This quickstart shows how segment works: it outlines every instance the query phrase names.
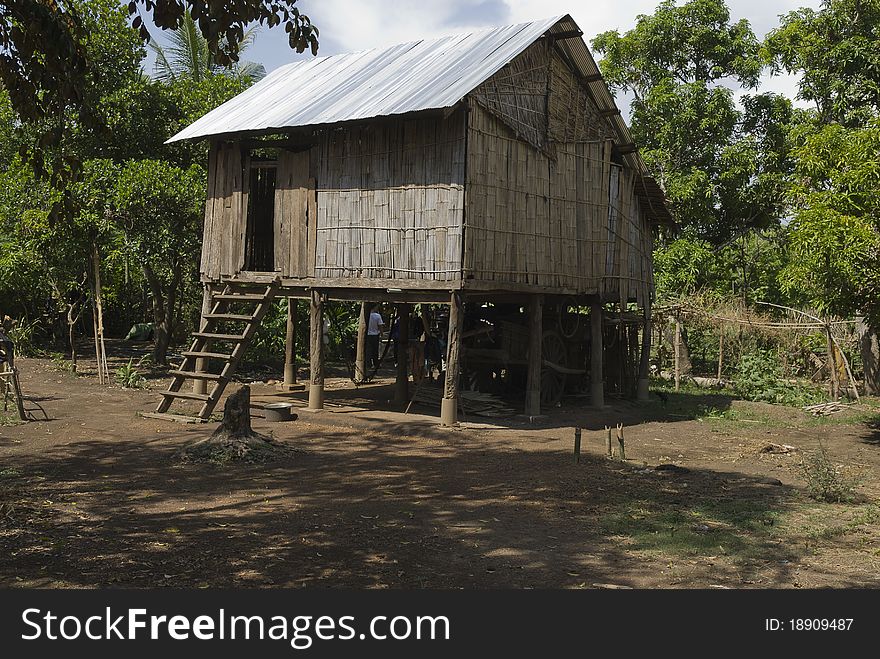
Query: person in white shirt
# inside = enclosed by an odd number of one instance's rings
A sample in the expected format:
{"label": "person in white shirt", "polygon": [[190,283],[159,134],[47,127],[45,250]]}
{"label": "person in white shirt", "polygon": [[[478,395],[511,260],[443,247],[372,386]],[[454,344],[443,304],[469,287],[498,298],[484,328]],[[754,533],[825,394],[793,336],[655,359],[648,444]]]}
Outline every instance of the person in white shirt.
{"label": "person in white shirt", "polygon": [[370,369],[377,368],[379,363],[379,347],[381,334],[385,327],[383,319],[378,310],[378,306],[374,306],[370,312],[368,321],[365,351],[366,367]]}

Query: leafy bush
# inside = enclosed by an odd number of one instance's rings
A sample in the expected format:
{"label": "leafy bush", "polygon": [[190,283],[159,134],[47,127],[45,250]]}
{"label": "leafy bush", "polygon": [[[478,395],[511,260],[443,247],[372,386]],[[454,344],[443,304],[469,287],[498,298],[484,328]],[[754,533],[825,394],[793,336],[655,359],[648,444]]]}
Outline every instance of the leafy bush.
{"label": "leafy bush", "polygon": [[20,323],[15,325],[8,333],[9,338],[14,342],[16,355],[25,357],[40,356],[42,352],[38,345],[38,334],[39,328],[38,321],[34,321],[30,323]]}
{"label": "leafy bush", "polygon": [[860,478],[850,472],[843,465],[835,465],[829,458],[824,447],[820,442],[819,450],[806,455],[801,465],[801,469],[811,498],[816,500],[834,503],[839,502],[851,502],[855,496],[855,491],[861,482]]}
{"label": "leafy bush", "polygon": [[734,385],[737,394],[747,400],[799,406],[819,401],[823,398],[818,390],[789,382],[782,377],[781,370],[770,351],[760,349],[742,355],[738,366]]}
{"label": "leafy bush", "polygon": [[[115,372],[117,379],[122,387],[126,389],[139,389],[144,387],[146,380],[140,373],[134,364],[131,358],[128,363],[121,366]],[[137,362],[139,367],[141,362]]]}

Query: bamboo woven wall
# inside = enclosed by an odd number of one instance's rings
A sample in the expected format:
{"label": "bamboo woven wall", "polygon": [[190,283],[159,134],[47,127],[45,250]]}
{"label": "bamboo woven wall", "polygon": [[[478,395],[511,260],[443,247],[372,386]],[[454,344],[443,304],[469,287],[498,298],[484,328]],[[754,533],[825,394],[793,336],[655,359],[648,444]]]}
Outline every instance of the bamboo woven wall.
{"label": "bamboo woven wall", "polygon": [[492,114],[504,120],[518,138],[523,140],[538,148],[544,148],[547,138],[547,99],[550,70],[550,43],[546,40],[539,40],[527,49],[472,92],[470,96]]}
{"label": "bamboo woven wall", "polygon": [[616,133],[607,118],[602,117],[594,101],[558,52],[552,51],[549,68],[550,74],[548,104],[549,123],[548,127],[549,139],[559,143],[611,139]]}
{"label": "bamboo woven wall", "polygon": [[[651,258],[651,231],[647,219],[641,214],[634,192],[633,173],[611,163],[612,143],[608,140],[586,141],[582,132],[578,141],[555,143],[552,156],[518,139],[512,127],[476,103],[469,116],[464,277],[497,283],[502,291],[506,284],[530,284],[568,292],[591,294],[600,293],[606,301],[636,301],[643,306],[652,291]],[[612,199],[612,178],[615,182]]]}
{"label": "bamboo woven wall", "polygon": [[465,113],[460,111],[444,119],[437,116],[416,119],[380,121],[362,126],[324,132],[319,144],[311,150],[311,176],[317,180],[317,216],[315,277],[330,277],[454,280],[460,278],[464,187]]}

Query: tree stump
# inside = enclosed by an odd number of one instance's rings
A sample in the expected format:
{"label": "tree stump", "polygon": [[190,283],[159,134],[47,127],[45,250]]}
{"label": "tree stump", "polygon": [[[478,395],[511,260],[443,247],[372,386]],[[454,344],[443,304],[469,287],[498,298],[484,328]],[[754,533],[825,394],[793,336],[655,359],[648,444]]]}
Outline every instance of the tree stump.
{"label": "tree stump", "polygon": [[261,462],[271,460],[286,452],[284,446],[271,437],[255,432],[251,426],[250,403],[250,387],[245,385],[226,399],[221,425],[208,437],[197,441],[182,449],[180,457],[185,462],[205,462],[224,463],[234,461]]}

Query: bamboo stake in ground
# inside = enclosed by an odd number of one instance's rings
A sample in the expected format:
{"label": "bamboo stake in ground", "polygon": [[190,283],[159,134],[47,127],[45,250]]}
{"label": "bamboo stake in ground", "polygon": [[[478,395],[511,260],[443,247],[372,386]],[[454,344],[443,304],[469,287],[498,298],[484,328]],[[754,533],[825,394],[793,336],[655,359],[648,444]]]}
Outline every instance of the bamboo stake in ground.
{"label": "bamboo stake in ground", "polygon": [[679,316],[676,313],[675,320],[674,343],[674,383],[675,391],[680,391],[680,355],[681,333],[681,325]]}
{"label": "bamboo stake in ground", "polygon": [[613,457],[612,438],[612,430],[609,426],[605,426],[606,436],[606,454],[609,458]]}
{"label": "bamboo stake in ground", "polygon": [[574,453],[575,463],[580,463],[581,445],[581,437],[582,431],[580,427],[576,427],[574,434]]}
{"label": "bamboo stake in ground", "polygon": [[723,354],[724,342],[723,325],[721,325],[719,333],[719,351],[717,371],[717,379],[720,386],[722,375]]}
{"label": "bamboo stake in ground", "polygon": [[110,381],[104,338],[103,311],[102,301],[100,269],[100,258],[97,245],[93,243],[92,250],[94,273],[94,289],[95,301],[97,309],[97,326],[99,337],[100,354],[98,363],[99,377],[99,383],[104,384]]}
{"label": "bamboo stake in ground", "polygon": [[617,424],[616,430],[617,440],[619,448],[619,460],[626,461],[625,446],[623,428],[623,424]]}

